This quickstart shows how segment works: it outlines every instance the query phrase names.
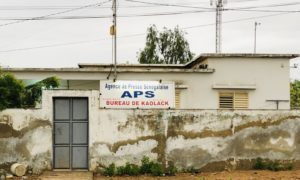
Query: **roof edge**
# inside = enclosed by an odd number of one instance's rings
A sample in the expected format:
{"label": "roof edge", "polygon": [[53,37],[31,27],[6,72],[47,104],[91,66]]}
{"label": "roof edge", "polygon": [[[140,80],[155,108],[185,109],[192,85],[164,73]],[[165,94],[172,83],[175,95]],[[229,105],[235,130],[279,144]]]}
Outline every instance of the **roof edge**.
{"label": "roof edge", "polygon": [[205,60],[209,58],[267,58],[280,59],[284,58],[285,59],[292,59],[300,57],[300,54],[278,54],[256,53],[205,53],[197,56],[192,60],[184,65],[189,68],[192,67],[196,64],[200,63]]}

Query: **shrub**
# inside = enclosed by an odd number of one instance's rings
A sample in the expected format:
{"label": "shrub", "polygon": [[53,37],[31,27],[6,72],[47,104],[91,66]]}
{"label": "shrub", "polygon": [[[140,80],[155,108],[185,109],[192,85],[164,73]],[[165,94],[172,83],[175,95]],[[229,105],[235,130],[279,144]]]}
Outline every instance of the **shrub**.
{"label": "shrub", "polygon": [[107,168],[104,169],[103,174],[103,175],[108,176],[114,176],[116,173],[116,168],[114,163],[110,164]]}
{"label": "shrub", "polygon": [[[156,162],[150,161],[150,159],[149,158],[144,156],[141,161],[141,166],[139,167],[140,166],[134,164],[130,164],[128,161],[125,166],[122,166],[116,167],[115,164],[111,164],[103,170],[103,175],[108,176],[113,176],[115,175],[122,176],[126,175],[131,176],[136,176],[140,174],[150,174],[154,176],[161,176],[164,174],[164,170],[162,165]],[[165,173],[170,176],[174,176],[177,171],[177,169],[172,162],[170,162],[168,168],[166,168]]]}
{"label": "shrub", "polygon": [[170,162],[168,167],[166,169],[166,175],[171,176],[175,176],[175,175],[177,172],[177,168],[175,167],[173,162]]}
{"label": "shrub", "polygon": [[125,166],[123,166],[117,167],[117,171],[116,174],[120,176],[127,175],[131,176],[135,176],[139,175],[140,170],[138,166],[134,164],[131,164],[127,162]]}
{"label": "shrub", "polygon": [[151,174],[154,176],[162,176],[163,174],[163,169],[161,164],[157,163],[152,163],[151,170]]}
{"label": "shrub", "polygon": [[265,164],[262,159],[263,158],[257,158],[253,168],[257,170],[261,170],[265,169]]}
{"label": "shrub", "polygon": [[279,163],[278,161],[264,162],[262,158],[257,158],[255,163],[253,167],[254,169],[259,170],[266,170],[277,171],[292,170],[293,168],[293,164],[291,163]]}
{"label": "shrub", "polygon": [[200,173],[200,170],[198,169],[193,168],[195,167],[190,167],[184,171],[188,173],[196,174]]}
{"label": "shrub", "polygon": [[144,156],[141,161],[142,165],[141,163],[140,172],[142,174],[149,174],[151,173],[151,169],[153,162],[150,161],[149,157]]}

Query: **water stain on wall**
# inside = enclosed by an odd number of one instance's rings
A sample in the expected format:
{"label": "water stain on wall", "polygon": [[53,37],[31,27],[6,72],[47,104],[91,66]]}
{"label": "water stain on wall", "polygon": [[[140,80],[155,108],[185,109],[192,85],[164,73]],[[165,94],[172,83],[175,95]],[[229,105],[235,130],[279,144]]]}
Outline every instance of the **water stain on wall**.
{"label": "water stain on wall", "polygon": [[47,126],[52,127],[52,125],[50,121],[38,119],[34,119],[36,120],[30,122],[28,125],[20,130],[15,130],[12,125],[13,124],[6,124],[0,123],[0,138],[4,138],[15,137],[22,138],[27,132],[32,131],[37,128],[40,127],[45,127]]}
{"label": "water stain on wall", "polygon": [[[6,154],[4,155],[8,157],[2,157],[2,162],[4,158],[8,160],[9,158],[9,162],[6,162],[2,164],[5,169],[9,170],[10,165],[15,162],[31,162],[31,164],[35,164],[37,159],[31,155],[30,150],[31,152],[31,150],[27,148],[27,144],[32,143],[31,140],[31,133],[35,131],[37,129],[41,127],[52,127],[52,125],[50,121],[41,119],[31,119],[31,120],[27,126],[19,130],[15,130],[12,123],[6,123],[5,121],[1,121],[0,124],[0,154]],[[39,156],[39,160],[47,161],[50,156],[50,152],[47,154],[45,154],[45,157]],[[36,167],[34,168],[35,172],[38,169],[42,169],[46,166],[41,166],[40,167]],[[11,119],[10,117],[7,119]],[[2,118],[3,120],[3,115]]]}

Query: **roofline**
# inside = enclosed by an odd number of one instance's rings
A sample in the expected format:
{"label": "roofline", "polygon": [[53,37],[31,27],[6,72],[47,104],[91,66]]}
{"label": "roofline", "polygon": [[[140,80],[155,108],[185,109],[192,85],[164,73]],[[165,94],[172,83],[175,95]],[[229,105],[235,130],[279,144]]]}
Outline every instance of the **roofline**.
{"label": "roofline", "polygon": [[281,59],[286,59],[288,60],[300,57],[300,54],[272,54],[260,53],[262,54],[254,53],[256,54],[250,53],[204,53],[206,54],[201,54],[197,56],[192,60],[184,65],[184,66],[188,68],[193,67],[194,64],[200,63],[209,58],[264,58]]}
{"label": "roofline", "polygon": [[[182,64],[117,64],[117,67],[130,68],[135,68],[133,67],[142,68],[175,68],[182,68],[185,66]],[[109,68],[113,67],[113,64],[104,64],[98,63],[100,64],[84,63],[79,63],[78,66],[80,68]]]}
{"label": "roofline", "polygon": [[[287,60],[295,58],[300,57],[300,54],[258,54],[236,53],[204,53],[206,54],[201,54],[197,56],[189,62],[185,64],[117,64],[118,69],[117,69],[119,73],[126,72],[196,72],[190,69],[196,64],[198,64],[205,60],[209,58],[262,58],[283,59],[287,59]],[[30,72],[28,71],[37,72],[108,72],[112,71],[113,64],[100,64],[82,63],[78,63],[79,68],[2,68],[3,71],[16,72]],[[198,72],[207,72],[207,70],[199,70]],[[211,71],[208,69],[209,73]]]}
{"label": "roofline", "polygon": [[[64,72],[68,72],[73,73],[71,72],[91,73],[108,73],[112,72],[112,68],[3,68],[2,71],[7,72],[48,72],[57,73]],[[178,68],[174,69],[166,68],[152,68],[144,69],[146,68],[140,69],[131,68],[129,69],[122,68],[120,69],[121,68],[117,69],[117,73],[213,73],[215,69],[188,69]]]}

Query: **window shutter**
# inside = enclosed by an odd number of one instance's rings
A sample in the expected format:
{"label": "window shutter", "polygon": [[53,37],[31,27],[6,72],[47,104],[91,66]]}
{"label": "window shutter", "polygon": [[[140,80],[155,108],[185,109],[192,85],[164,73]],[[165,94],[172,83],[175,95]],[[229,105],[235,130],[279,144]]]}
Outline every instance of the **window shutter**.
{"label": "window shutter", "polygon": [[237,109],[247,109],[248,107],[248,93],[242,92],[236,92],[234,95],[234,108]]}
{"label": "window shutter", "polygon": [[180,107],[180,89],[175,89],[175,105],[176,109],[179,109]]}
{"label": "window shutter", "polygon": [[219,96],[219,108],[224,109],[233,109],[233,104],[234,94],[232,93],[220,93]]}

